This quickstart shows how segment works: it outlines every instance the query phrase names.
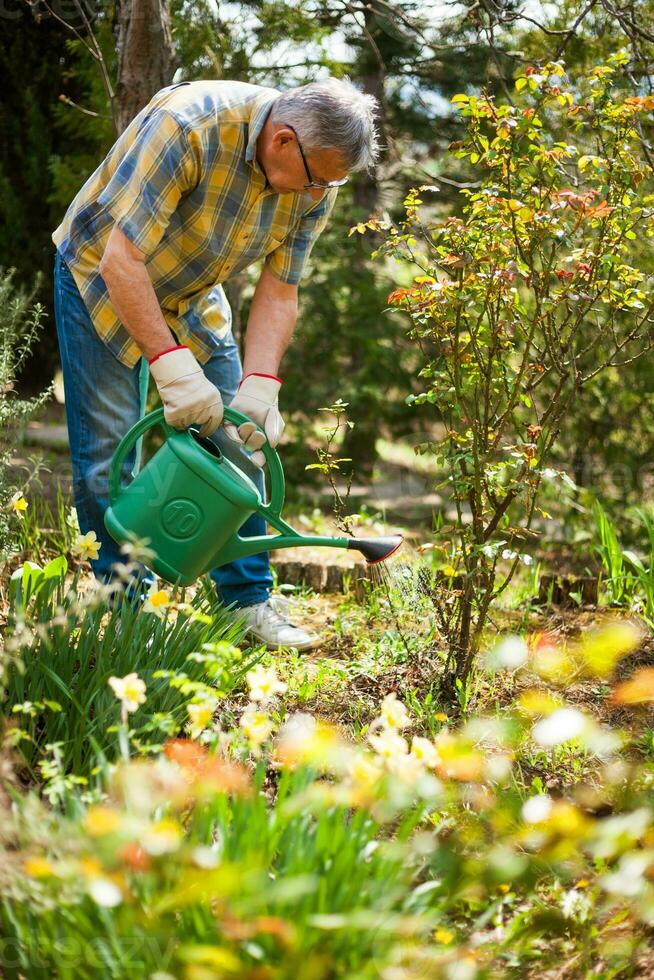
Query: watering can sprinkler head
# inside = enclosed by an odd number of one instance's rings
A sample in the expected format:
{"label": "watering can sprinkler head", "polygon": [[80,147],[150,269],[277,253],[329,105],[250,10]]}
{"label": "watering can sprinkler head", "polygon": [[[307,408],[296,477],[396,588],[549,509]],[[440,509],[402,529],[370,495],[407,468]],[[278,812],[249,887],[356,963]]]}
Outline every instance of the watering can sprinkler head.
{"label": "watering can sprinkler head", "polygon": [[376,564],[386,560],[401,547],[403,540],[403,535],[395,535],[373,539],[352,538],[348,545],[348,550],[357,550],[362,553],[368,564]]}

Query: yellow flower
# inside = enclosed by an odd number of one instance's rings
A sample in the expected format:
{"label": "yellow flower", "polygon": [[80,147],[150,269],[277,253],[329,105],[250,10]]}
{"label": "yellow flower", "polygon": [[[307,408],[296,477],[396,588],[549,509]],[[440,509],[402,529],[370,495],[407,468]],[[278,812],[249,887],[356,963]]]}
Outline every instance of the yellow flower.
{"label": "yellow flower", "polygon": [[442,712],[439,712],[434,715],[436,721],[442,722],[446,722],[448,719],[448,715]]}
{"label": "yellow flower", "polygon": [[106,806],[97,805],[90,807],[86,814],[84,824],[86,832],[93,837],[109,834],[116,830],[120,824],[120,817],[116,810]]}
{"label": "yellow flower", "polygon": [[444,928],[440,928],[435,931],[434,936],[435,940],[439,943],[447,945],[452,941],[454,937],[454,933]]}
{"label": "yellow flower", "polygon": [[98,558],[101,543],[97,539],[96,531],[91,530],[85,534],[79,536],[72,546],[71,551],[75,555],[83,560],[93,559],[94,560]]}
{"label": "yellow flower", "polygon": [[102,872],[102,866],[97,859],[90,857],[85,857],[79,861],[79,869],[84,877],[92,879],[98,877]]}
{"label": "yellow flower", "polygon": [[250,697],[252,701],[266,702],[274,698],[276,694],[284,693],[287,689],[287,684],[279,679],[274,667],[268,668],[260,666],[246,673],[246,680],[250,689]]}
{"label": "yellow flower", "polygon": [[357,752],[350,760],[348,764],[348,782],[352,792],[352,805],[362,805],[370,801],[375,795],[383,776],[383,772],[378,758],[367,752]]}
{"label": "yellow flower", "polygon": [[194,732],[199,732],[207,728],[212,720],[217,701],[207,701],[200,701],[192,702],[187,705],[187,712]]}
{"label": "yellow flower", "polygon": [[398,700],[395,693],[390,693],[384,699],[381,706],[381,717],[384,723],[388,728],[400,730],[407,727],[411,724],[411,717],[405,705]]}
{"label": "yellow flower", "polygon": [[176,851],[182,839],[182,834],[180,826],[174,819],[163,819],[152,824],[145,832],[141,840],[142,847],[150,855],[156,856]]}
{"label": "yellow flower", "polygon": [[46,859],[42,857],[33,857],[25,859],[23,866],[25,873],[31,877],[36,878],[48,877],[54,875],[54,870],[50,862]]}
{"label": "yellow flower", "polygon": [[24,514],[28,507],[28,503],[21,491],[16,491],[12,496],[9,503],[14,513],[19,519],[23,518]]}
{"label": "yellow flower", "polygon": [[240,719],[239,724],[250,743],[257,747],[267,740],[274,728],[274,724],[267,714],[257,708],[255,704],[249,704]]}
{"label": "yellow flower", "polygon": [[144,703],[146,699],[146,686],[144,681],[140,679],[136,673],[131,673],[122,678],[111,677],[108,682],[116,697],[121,701],[127,712],[132,713],[136,711],[140,705]]}
{"label": "yellow flower", "polygon": [[154,585],[149,591],[148,596],[143,604],[142,608],[144,612],[152,613],[162,618],[166,610],[170,604],[170,598],[165,590],[157,590]]}
{"label": "yellow flower", "polygon": [[420,737],[414,737],[412,741],[411,750],[411,755],[418,759],[425,765],[429,767],[435,767],[439,762],[439,757],[435,747],[428,739]]}

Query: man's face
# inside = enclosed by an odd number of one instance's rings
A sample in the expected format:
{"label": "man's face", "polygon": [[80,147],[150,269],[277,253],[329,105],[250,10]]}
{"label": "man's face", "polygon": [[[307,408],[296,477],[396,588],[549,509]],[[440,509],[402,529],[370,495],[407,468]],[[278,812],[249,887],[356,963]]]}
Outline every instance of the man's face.
{"label": "man's face", "polygon": [[[339,180],[347,177],[347,169],[340,153],[330,149],[317,151],[310,154],[305,151],[306,167],[303,159],[297,137],[292,130],[282,125],[277,125],[269,140],[265,157],[264,169],[270,186],[278,193],[298,192],[304,190],[310,178],[314,181],[328,181]],[[317,201],[325,194],[325,189],[312,187],[304,191]]]}

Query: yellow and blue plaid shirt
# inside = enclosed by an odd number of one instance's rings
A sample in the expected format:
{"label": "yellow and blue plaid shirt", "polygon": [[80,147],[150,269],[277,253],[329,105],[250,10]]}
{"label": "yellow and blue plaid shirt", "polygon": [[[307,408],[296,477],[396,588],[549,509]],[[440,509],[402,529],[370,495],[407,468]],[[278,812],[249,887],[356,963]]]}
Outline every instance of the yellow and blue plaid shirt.
{"label": "yellow and blue plaid shirt", "polygon": [[72,273],[98,334],[121,362],[133,367],[142,354],[116,314],[98,267],[114,222],[146,256],[146,266],[166,321],[180,343],[186,343],[202,364],[207,361],[231,327],[231,313],[221,283],[263,257],[270,271],[283,282],[295,284],[302,278],[311,249],[327,222],[337,191],[329,189],[317,203],[305,192],[278,194],[269,187],[256,159],[256,142],[278,92],[273,89],[231,81],[196,81],[170,86],[159,91],[117,140],[107,156],[74,198],[52,239]]}

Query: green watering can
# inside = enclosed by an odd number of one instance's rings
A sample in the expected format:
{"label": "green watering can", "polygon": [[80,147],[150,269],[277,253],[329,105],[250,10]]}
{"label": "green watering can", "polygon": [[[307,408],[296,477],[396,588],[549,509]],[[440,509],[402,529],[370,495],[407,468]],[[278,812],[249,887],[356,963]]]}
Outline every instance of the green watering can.
{"label": "green watering can", "polygon": [[[263,445],[270,481],[269,501],[264,502],[248,471],[254,475],[256,469],[244,452],[223,433],[220,448],[191,429],[180,431],[168,426],[161,407],[138,421],[119,443],[112,461],[109,476],[109,506],[105,514],[105,526],[116,542],[125,543],[135,537],[148,540],[148,546],[157,556],[151,561],[151,569],[166,581],[187,586],[212,569],[241,558],[273,549],[303,546],[321,546],[359,550],[370,564],[383,561],[401,546],[402,536],[368,539],[302,535],[280,517],[285,495],[284,473],[279,455],[267,442]],[[155,426],[161,427],[165,442],[127,486],[121,487],[121,473],[126,457],[145,432]],[[241,538],[238,531],[253,513],[259,513],[279,534]],[[250,421],[246,416],[226,406],[224,419],[237,425]]]}

